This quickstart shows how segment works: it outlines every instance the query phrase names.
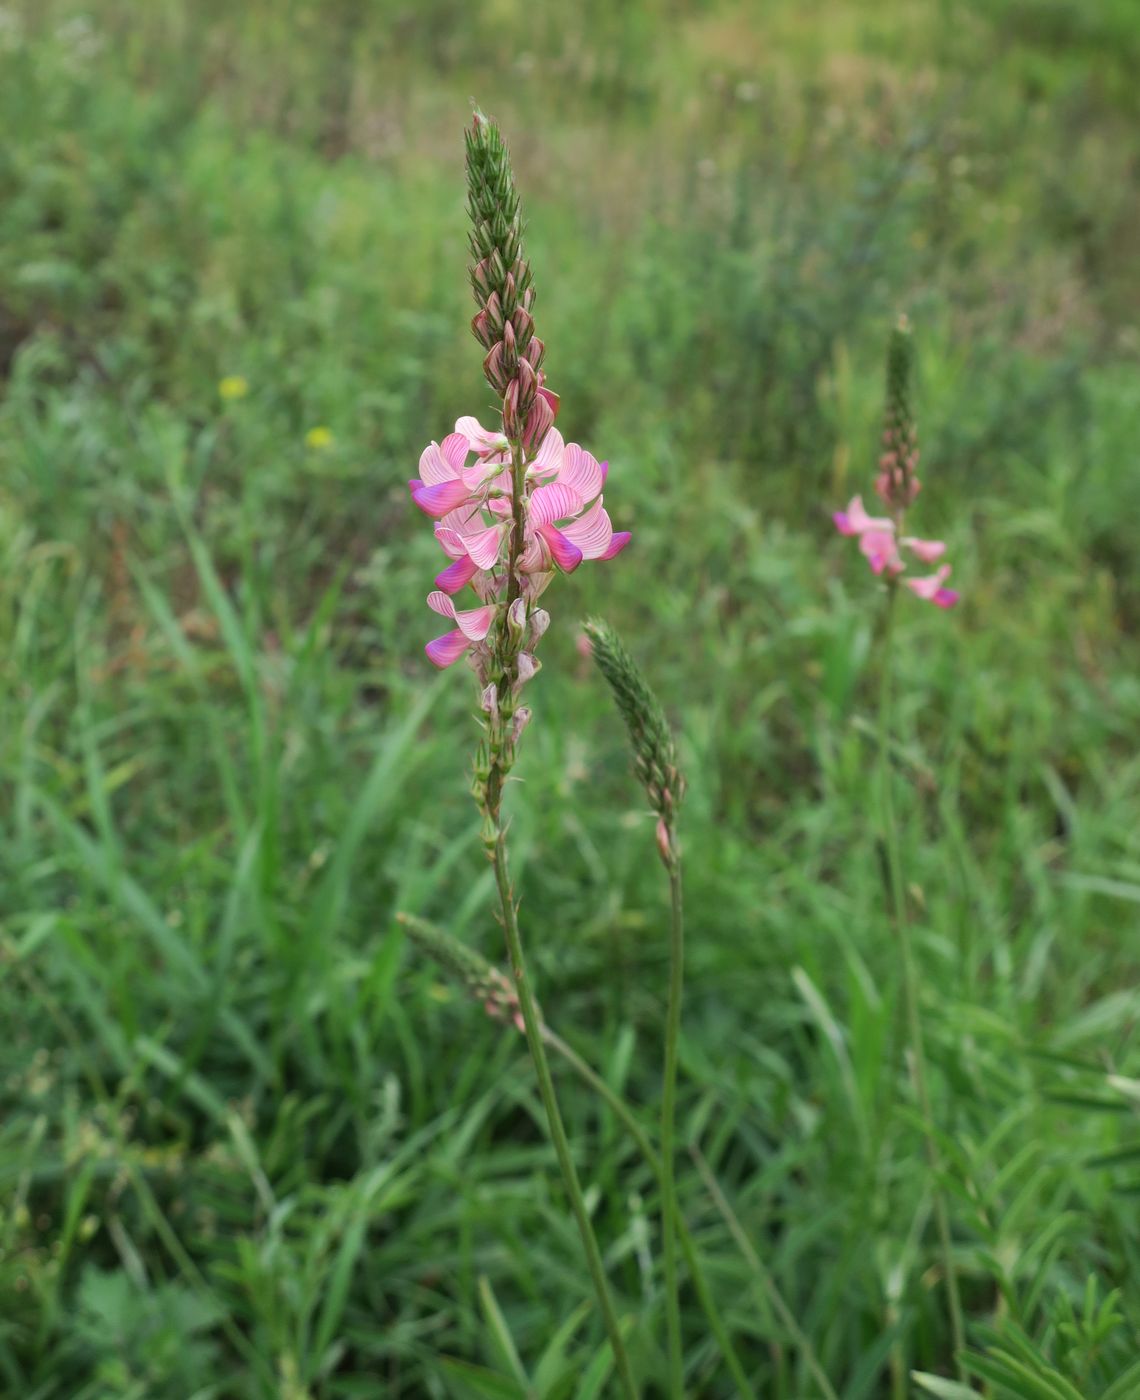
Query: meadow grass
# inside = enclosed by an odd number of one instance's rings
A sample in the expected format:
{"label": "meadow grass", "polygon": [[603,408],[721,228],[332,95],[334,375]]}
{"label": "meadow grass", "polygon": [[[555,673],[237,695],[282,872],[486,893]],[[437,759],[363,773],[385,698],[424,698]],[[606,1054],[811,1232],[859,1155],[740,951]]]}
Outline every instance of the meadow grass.
{"label": "meadow grass", "polygon": [[[923,1135],[904,1069],[901,983],[873,811],[877,610],[865,571],[827,516],[869,480],[877,450],[884,335],[900,308],[916,326],[923,533],[949,539],[963,601],[949,617],[906,608],[894,636],[897,805],[938,1145],[974,1370],[995,1395],[1101,1396],[1139,1353],[1140,571],[1140,372],[1136,67],[1140,26],[1129,0],[960,3],[421,3],[30,0],[0,10],[0,811],[0,1392],[24,1399],[612,1395],[609,1360],[521,1038],[487,1020],[408,947],[396,911],[431,917],[498,962],[502,937],[464,769],[477,732],[466,679],[428,674],[424,596],[438,553],[406,499],[420,447],[483,402],[465,278],[461,129],[474,93],[511,137],[562,429],[613,463],[615,524],[635,531],[626,555],[560,589],[510,804],[515,876],[539,998],[554,1027],[652,1127],[657,1115],[669,917],[652,832],[607,695],[575,648],[577,618],[602,611],[620,630],[676,722],[685,772],[686,986],[678,1097],[678,1185],[687,1226],[756,1390],[782,1400],[819,1394],[798,1330],[843,1399],[908,1393],[910,1369],[948,1378],[953,1366]],[[556,1065],[563,1110],[638,1374],[665,1377],[657,1174],[629,1133],[579,1078]],[[696,1298],[681,1298],[689,1394],[734,1394]]]}

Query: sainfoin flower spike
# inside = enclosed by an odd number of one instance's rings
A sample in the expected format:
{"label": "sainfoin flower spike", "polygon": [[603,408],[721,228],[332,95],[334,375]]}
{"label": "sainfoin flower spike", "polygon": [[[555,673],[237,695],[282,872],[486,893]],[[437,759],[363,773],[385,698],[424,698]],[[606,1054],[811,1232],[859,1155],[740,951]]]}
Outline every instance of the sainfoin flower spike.
{"label": "sainfoin flower spike", "polygon": [[498,421],[486,427],[473,417],[459,418],[452,433],[425,448],[409,487],[416,506],[434,521],[435,536],[446,560],[426,601],[431,609],[454,625],[425,648],[432,663],[444,668],[466,655],[479,678],[478,716],[483,731],[472,766],[471,791],[480,811],[482,842],[493,867],[512,980],[465,961],[460,969],[490,1013],[510,1016],[525,1034],[554,1148],[610,1343],[617,1382],[627,1400],[637,1400],[638,1390],[547,1061],[541,1015],[529,980],[510,869],[502,797],[520,739],[533,718],[520,693],[541,668],[535,651],[551,619],[538,602],[558,572],[570,573],[586,560],[611,559],[629,543],[628,532],[615,532],[602,498],[609,468],[576,443],[567,444],[554,425],[560,401],[544,380],[544,345],[535,332],[533,275],[522,245],[522,222],[508,154],[498,128],[477,111],[465,138],[472,263],[468,271],[478,310],[470,326],[483,351],[483,373],[498,402]]}
{"label": "sainfoin flower spike", "polygon": [[833,521],[841,534],[855,537],[874,574],[884,576],[891,585],[900,580],[915,596],[946,609],[958,602],[959,593],[945,585],[952,569],[943,563],[933,574],[904,578],[911,558],[922,564],[936,563],[946,553],[946,543],[904,534],[905,514],[919,493],[917,435],[910,408],[910,381],[913,352],[909,323],[903,315],[892,330],[887,359],[887,398],[883,435],[883,448],[874,489],[889,513],[878,517],[867,512],[860,494],[853,497],[845,510],[833,513]]}
{"label": "sainfoin flower spike", "polygon": [[[452,432],[422,450],[417,475],[408,481],[413,501],[431,520],[445,560],[426,603],[452,626],[426,644],[427,658],[443,669],[466,657],[476,671],[482,695],[493,691],[496,703],[480,705],[486,728],[486,781],[477,785],[476,798],[492,817],[525,720],[517,722],[520,689],[540,668],[534,651],[550,617],[536,605],[558,572],[570,574],[585,561],[611,560],[630,542],[628,531],[616,531],[603,501],[609,466],[577,443],[568,443],[554,424],[560,400],[545,384],[543,343],[534,332],[534,277],[523,250],[521,218],[506,147],[497,128],[478,112],[466,136],[472,285],[478,309],[471,328],[484,349],[484,375],[501,404],[499,421],[486,427],[473,416],[460,417]],[[476,595],[467,604],[462,600],[468,588]]]}

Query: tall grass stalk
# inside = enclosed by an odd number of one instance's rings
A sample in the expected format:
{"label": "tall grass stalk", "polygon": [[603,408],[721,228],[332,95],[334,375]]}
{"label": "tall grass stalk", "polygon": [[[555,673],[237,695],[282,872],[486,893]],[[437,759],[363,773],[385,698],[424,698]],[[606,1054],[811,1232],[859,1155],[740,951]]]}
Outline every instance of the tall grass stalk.
{"label": "tall grass stalk", "polygon": [[923,1124],[925,1148],[932,1179],[933,1204],[939,1238],[957,1368],[960,1379],[966,1381],[960,1358],[965,1346],[964,1322],[952,1250],[948,1211],[941,1176],[942,1168],[929,1092],[917,976],[907,902],[897,821],[894,808],[890,754],[893,718],[893,635],[898,584],[894,578],[888,581],[882,657],[878,723],[881,815],[895,930],[899,945],[907,1035],[917,1099]]}
{"label": "tall grass stalk", "polygon": [[497,813],[493,861],[509,957],[528,1045],[536,1073],[540,1094],[565,1187],[587,1257],[587,1262],[613,1352],[616,1370],[624,1392],[632,1400],[637,1400],[637,1389],[606,1279],[604,1265],[585,1202],[560,1110],[544,1046],[542,1026],[526,967],[509,870],[506,832]]}

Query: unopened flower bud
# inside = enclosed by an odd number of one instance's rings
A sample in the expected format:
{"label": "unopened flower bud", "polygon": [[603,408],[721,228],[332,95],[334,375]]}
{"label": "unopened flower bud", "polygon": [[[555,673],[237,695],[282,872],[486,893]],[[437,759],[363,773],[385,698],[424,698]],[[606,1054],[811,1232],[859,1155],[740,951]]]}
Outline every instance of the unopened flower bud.
{"label": "unopened flower bud", "polygon": [[530,652],[521,652],[517,659],[518,683],[519,687],[527,683],[541,668],[541,664]]}
{"label": "unopened flower bud", "polygon": [[517,306],[513,314],[511,320],[521,349],[525,350],[532,338],[534,325],[533,318],[522,306]]}
{"label": "unopened flower bud", "polygon": [[554,421],[554,414],[550,407],[548,399],[539,390],[527,416],[522,436],[524,446],[529,453],[536,452],[544,437]]}
{"label": "unopened flower bud", "polygon": [[521,642],[526,630],[527,620],[527,608],[526,601],[520,596],[510,606],[507,616],[507,623],[508,633],[513,643],[517,645]]}
{"label": "unopened flower bud", "polygon": [[475,336],[486,349],[494,345],[498,337],[490,322],[487,311],[483,309],[478,312],[471,322],[471,327]]}
{"label": "unopened flower bud", "polygon": [[656,840],[659,852],[664,863],[669,867],[673,864],[675,854],[668,826],[663,818],[659,818],[656,827]]}
{"label": "unopened flower bud", "polygon": [[537,608],[530,616],[530,646],[536,646],[547,630],[550,624],[550,614],[544,608]]}
{"label": "unopened flower bud", "polygon": [[502,417],[504,434],[509,438],[520,437],[523,424],[520,418],[519,405],[519,382],[517,378],[512,378],[506,387],[503,397],[503,408]]}
{"label": "unopened flower bud", "polygon": [[510,321],[506,321],[503,329],[502,350],[502,367],[506,374],[514,375],[519,362],[517,344],[514,329]]}
{"label": "unopened flower bud", "polygon": [[526,358],[535,370],[539,369],[544,358],[545,348],[544,342],[538,337],[532,335],[526,343],[524,352]]}
{"label": "unopened flower bud", "polygon": [[511,736],[512,742],[517,744],[523,732],[531,720],[531,710],[525,706],[519,708],[515,713],[512,723]]}
{"label": "unopened flower bud", "polygon": [[516,375],[519,386],[518,397],[518,412],[524,419],[534,402],[537,389],[537,380],[535,372],[530,362],[524,359],[518,362]]}
{"label": "unopened flower bud", "polygon": [[495,333],[496,339],[501,337],[504,322],[504,318],[498,293],[493,291],[487,301],[485,310],[490,324]]}
{"label": "unopened flower bud", "polygon": [[472,284],[477,300],[485,304],[494,287],[491,277],[490,268],[490,258],[484,258],[472,268],[471,273]]}
{"label": "unopened flower bud", "polygon": [[480,709],[493,720],[498,716],[498,687],[494,684],[489,684],[483,690],[480,697]]}
{"label": "unopened flower bud", "polygon": [[494,344],[483,361],[484,372],[488,382],[495,391],[500,394],[504,393],[509,381],[513,386],[515,382],[506,371],[503,361],[503,342],[499,341]]}
{"label": "unopened flower bud", "polygon": [[518,305],[518,296],[515,278],[511,272],[507,272],[502,284],[502,312],[505,319],[511,318]]}

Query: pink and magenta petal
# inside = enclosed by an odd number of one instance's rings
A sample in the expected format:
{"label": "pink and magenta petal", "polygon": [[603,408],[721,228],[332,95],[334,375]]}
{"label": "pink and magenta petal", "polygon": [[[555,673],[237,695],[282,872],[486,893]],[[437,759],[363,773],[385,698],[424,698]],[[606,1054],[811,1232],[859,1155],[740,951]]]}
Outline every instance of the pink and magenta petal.
{"label": "pink and magenta petal", "polygon": [[461,630],[456,629],[429,642],[425,647],[425,652],[434,665],[442,669],[454,664],[469,648],[470,643]]}
{"label": "pink and magenta petal", "polygon": [[583,560],[582,551],[570,540],[550,523],[539,526],[538,532],[549,547],[555,563],[566,573],[573,572]]}
{"label": "pink and magenta petal", "polygon": [[622,531],[613,533],[609,546],[599,558],[604,561],[615,557],[628,545],[631,539],[631,531]]}
{"label": "pink and magenta petal", "polygon": [[468,555],[464,554],[436,576],[434,580],[438,588],[449,594],[457,593],[471,580],[478,571],[478,565]]}
{"label": "pink and magenta petal", "polygon": [[458,507],[469,499],[469,490],[461,480],[453,478],[433,485],[425,485],[412,489],[413,500],[424,513],[435,518],[440,518]]}

